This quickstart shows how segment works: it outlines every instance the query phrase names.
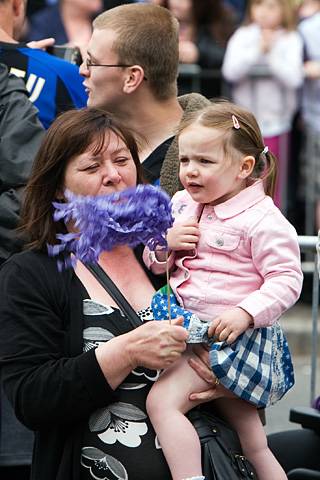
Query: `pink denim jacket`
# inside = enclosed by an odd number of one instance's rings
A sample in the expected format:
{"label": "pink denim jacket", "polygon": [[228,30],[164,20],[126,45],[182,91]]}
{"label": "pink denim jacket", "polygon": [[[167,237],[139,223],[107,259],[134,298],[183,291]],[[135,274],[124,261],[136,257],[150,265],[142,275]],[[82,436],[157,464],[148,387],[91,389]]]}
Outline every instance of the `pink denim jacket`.
{"label": "pink denim jacket", "polygon": [[[209,321],[230,307],[237,306],[242,308],[253,317],[255,328],[272,325],[280,316],[298,300],[301,290],[303,279],[300,260],[300,254],[296,231],[274,204],[271,198],[265,195],[262,180],[257,181],[224,203],[214,206],[196,204],[185,190],[177,192],[172,199],[175,222],[182,222],[192,216],[199,217],[200,238],[196,250],[188,252],[173,252],[169,258],[169,265],[171,269],[170,284],[176,296],[183,307],[198,315],[202,320]],[[154,253],[145,248],[144,257],[145,264],[155,273],[159,274],[165,272],[165,263],[157,260]]]}

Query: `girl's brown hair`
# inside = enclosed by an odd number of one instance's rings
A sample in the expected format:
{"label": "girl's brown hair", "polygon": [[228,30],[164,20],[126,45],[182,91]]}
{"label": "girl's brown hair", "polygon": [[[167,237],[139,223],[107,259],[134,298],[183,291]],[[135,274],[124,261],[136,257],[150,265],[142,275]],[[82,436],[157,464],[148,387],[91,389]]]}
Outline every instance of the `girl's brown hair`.
{"label": "girl's brown hair", "polygon": [[[185,118],[179,126],[178,135],[190,125],[196,123],[204,126],[222,131],[223,148],[226,155],[234,156],[235,152],[254,157],[255,163],[253,171],[251,175],[252,178],[262,178],[265,182],[266,194],[273,197],[276,178],[276,157],[270,152],[264,153],[265,147],[260,129],[256,120],[252,113],[231,102],[223,100],[219,100],[204,108],[192,113]],[[239,128],[235,128],[234,117],[238,123]]]}
{"label": "girl's brown hair", "polygon": [[63,188],[65,170],[71,159],[85,152],[93,144],[93,153],[96,155],[105,148],[105,135],[112,132],[122,140],[128,148],[134,161],[137,171],[137,183],[143,183],[137,144],[132,132],[119,123],[112,114],[92,107],[78,110],[71,110],[60,115],[52,124],[48,130],[35,159],[31,175],[26,187],[22,208],[19,232],[25,236],[28,248],[43,249],[47,243],[53,244],[57,243],[56,233],[66,233],[66,228],[63,222],[54,222],[52,201],[57,201],[57,192]]}
{"label": "girl's brown hair", "polygon": [[[285,30],[291,31],[296,29],[297,21],[297,11],[292,0],[277,0],[282,8],[283,19],[282,26]],[[252,23],[251,10],[253,5],[260,4],[265,0],[249,0],[247,7],[245,21],[246,24]]]}

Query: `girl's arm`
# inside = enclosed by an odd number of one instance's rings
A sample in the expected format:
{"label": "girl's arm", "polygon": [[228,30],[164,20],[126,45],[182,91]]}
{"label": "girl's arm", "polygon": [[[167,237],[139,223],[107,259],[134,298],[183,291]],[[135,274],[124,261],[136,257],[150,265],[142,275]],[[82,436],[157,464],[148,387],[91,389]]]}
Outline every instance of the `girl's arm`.
{"label": "girl's arm", "polygon": [[269,53],[266,57],[272,74],[286,87],[294,89],[299,88],[303,82],[303,44],[300,36],[297,32],[294,31],[284,34],[275,41]]}
{"label": "girl's arm", "polygon": [[259,28],[251,25],[251,26],[239,28],[230,39],[228,43],[222,69],[223,76],[230,82],[237,82],[241,80],[250,73],[250,70],[257,64],[259,59],[262,55],[261,46],[261,36]]}
{"label": "girl's arm", "polygon": [[237,305],[252,316],[255,328],[272,325],[276,320],[298,300],[301,292],[303,277],[301,269],[300,253],[296,231],[279,211],[274,211],[266,214],[260,222],[249,231],[252,257],[255,267],[263,279],[263,283],[260,288],[249,295]]}

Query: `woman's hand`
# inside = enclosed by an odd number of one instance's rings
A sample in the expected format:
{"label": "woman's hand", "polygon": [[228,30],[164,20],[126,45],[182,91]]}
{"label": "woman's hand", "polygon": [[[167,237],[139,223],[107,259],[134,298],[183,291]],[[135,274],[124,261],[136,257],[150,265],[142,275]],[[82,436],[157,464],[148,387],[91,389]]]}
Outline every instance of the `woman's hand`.
{"label": "woman's hand", "polygon": [[193,351],[195,355],[195,358],[189,358],[189,364],[196,372],[208,385],[208,389],[201,392],[193,392],[189,397],[191,401],[196,401],[200,403],[204,403],[213,400],[217,397],[217,381],[210,367],[209,360],[209,353],[205,346],[201,345],[197,345],[193,347]]}
{"label": "woman's hand", "polygon": [[179,358],[186,348],[186,340],[188,336],[186,329],[181,326],[183,322],[183,318],[181,317],[172,321],[171,324],[167,321],[150,321],[130,332],[129,337],[129,342],[127,349],[132,369],[138,366],[143,366],[150,369],[160,369],[167,368]]}
{"label": "woman's hand", "polygon": [[168,246],[170,250],[178,251],[185,250],[191,250],[195,248],[199,240],[199,228],[197,219],[195,217],[191,217],[183,223],[178,223],[174,224],[172,228],[168,230],[167,237]]}

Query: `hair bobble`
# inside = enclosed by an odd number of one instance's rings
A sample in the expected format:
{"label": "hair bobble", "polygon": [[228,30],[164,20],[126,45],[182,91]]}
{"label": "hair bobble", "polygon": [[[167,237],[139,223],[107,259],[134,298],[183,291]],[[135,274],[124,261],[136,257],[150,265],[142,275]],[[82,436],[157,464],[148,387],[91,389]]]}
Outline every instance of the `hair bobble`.
{"label": "hair bobble", "polygon": [[269,150],[268,146],[265,146],[261,153],[262,154],[266,155],[269,151]]}
{"label": "hair bobble", "polygon": [[240,130],[240,125],[238,120],[236,116],[234,115],[232,115],[233,127],[238,130],[239,128]]}

